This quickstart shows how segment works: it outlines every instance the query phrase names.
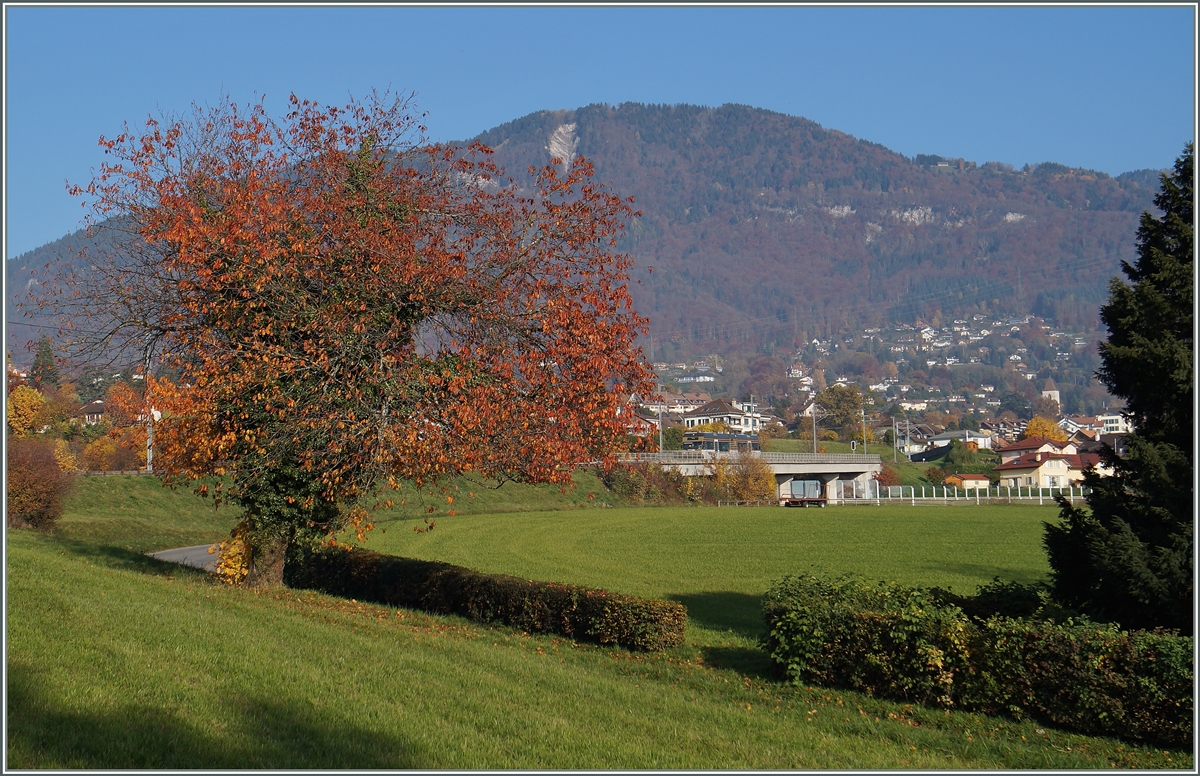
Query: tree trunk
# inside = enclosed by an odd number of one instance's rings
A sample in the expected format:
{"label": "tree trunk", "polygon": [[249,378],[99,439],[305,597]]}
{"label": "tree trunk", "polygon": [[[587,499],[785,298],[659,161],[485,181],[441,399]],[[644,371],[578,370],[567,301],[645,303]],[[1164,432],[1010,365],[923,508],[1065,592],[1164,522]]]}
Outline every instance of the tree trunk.
{"label": "tree trunk", "polygon": [[254,540],[249,543],[250,552],[248,573],[244,585],[253,588],[264,588],[282,585],[285,558],[290,539],[285,535],[276,535]]}

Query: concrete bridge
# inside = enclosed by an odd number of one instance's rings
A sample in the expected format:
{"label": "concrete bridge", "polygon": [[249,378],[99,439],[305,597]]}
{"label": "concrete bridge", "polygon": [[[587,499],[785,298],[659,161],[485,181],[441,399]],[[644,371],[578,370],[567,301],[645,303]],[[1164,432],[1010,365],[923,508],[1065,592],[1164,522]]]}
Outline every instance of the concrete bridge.
{"label": "concrete bridge", "polygon": [[[878,497],[877,484],[873,476],[882,470],[882,461],[879,455],[864,454],[786,453],[755,452],[741,454],[753,456],[767,463],[774,472],[778,487],[791,480],[818,480],[823,483],[825,497],[833,504],[844,500]],[[716,455],[723,459],[736,460],[737,453],[717,453],[701,450],[683,450],[652,453],[627,453],[620,459],[626,463],[650,463],[677,470],[687,476],[708,476],[711,472],[710,466]]]}

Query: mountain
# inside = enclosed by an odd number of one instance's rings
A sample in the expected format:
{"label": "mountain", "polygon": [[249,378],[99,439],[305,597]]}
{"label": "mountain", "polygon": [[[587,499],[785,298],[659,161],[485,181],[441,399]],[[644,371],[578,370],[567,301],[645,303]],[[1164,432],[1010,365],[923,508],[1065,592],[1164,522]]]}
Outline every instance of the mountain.
{"label": "mountain", "polygon": [[[1108,278],[1118,273],[1121,259],[1132,259],[1139,214],[1152,208],[1158,171],[1136,171],[1116,177],[1048,162],[1019,171],[1000,163],[981,164],[929,154],[911,158],[801,118],[740,105],[712,107],[625,104],[533,113],[475,137],[494,149],[497,162],[512,172],[546,164],[552,156],[583,155],[595,165],[596,178],[623,196],[634,196],[639,212],[621,246],[637,259],[633,294],[637,310],[650,318],[656,358],[673,360],[720,351],[791,348],[812,338],[888,322],[960,317],[967,313],[1011,314],[1031,312],[1075,330],[1095,329]],[[29,274],[82,236],[72,235],[6,262],[10,306],[36,279]],[[29,329],[10,325],[9,346],[17,359]]]}
{"label": "mountain", "polygon": [[681,357],[739,346],[763,348],[888,322],[978,313],[1034,313],[1080,330],[1098,327],[1097,309],[1121,260],[1132,258],[1139,214],[1152,207],[1158,171],[1139,171],[1117,177],[1047,162],[1025,170],[929,155],[913,159],[804,119],[739,105],[714,108],[627,104],[535,113],[483,133],[477,139],[493,148],[499,163],[514,170],[547,163],[552,138],[595,163],[596,177],[623,195],[633,195],[641,212],[623,246],[638,259],[636,309],[648,316],[659,347],[673,341]]}

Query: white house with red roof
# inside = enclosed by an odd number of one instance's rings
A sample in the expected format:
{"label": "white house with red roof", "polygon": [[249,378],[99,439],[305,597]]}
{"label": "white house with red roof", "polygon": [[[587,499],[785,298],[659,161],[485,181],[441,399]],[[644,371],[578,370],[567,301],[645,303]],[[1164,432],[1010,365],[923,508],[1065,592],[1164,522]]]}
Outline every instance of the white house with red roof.
{"label": "white house with red roof", "polygon": [[1084,470],[1096,466],[1099,473],[1106,474],[1106,470],[1100,467],[1099,455],[1092,453],[1070,453],[1046,452],[1035,450],[1008,459],[994,469],[1000,476],[999,485],[1009,487],[1062,488],[1076,486],[1082,482]]}
{"label": "white house with red roof", "polygon": [[1002,464],[1030,453],[1063,454],[1077,454],[1078,450],[1075,444],[1068,441],[1058,441],[1042,436],[1035,436],[1014,442],[998,449]]}

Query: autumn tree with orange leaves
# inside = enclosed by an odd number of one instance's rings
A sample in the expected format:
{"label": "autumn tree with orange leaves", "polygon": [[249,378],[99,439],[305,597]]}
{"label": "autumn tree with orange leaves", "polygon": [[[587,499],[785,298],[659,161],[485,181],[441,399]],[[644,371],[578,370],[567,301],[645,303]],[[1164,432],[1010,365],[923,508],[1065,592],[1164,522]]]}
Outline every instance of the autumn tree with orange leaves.
{"label": "autumn tree with orange leaves", "polygon": [[261,103],[198,108],[185,120],[148,121],[144,129],[100,141],[110,159],[77,194],[93,202],[93,223],[106,238],[72,270],[65,268],[41,303],[77,325],[70,343],[77,358],[121,351],[132,360],[167,365],[179,379],[149,380],[146,401],[163,413],[155,428],[155,470],[171,484],[183,482],[244,508],[252,585],[279,584],[289,545],[352,527],[369,530],[369,514],[401,480],[423,485],[466,472],[485,479],[567,483],[574,462],[611,460],[625,433],[616,413],[621,392],[653,392],[652,376],[634,339],[646,323],[633,309],[627,287],[630,258],[616,250],[616,239],[633,213],[629,204],[592,180],[592,166],[578,158],[562,176],[551,163],[520,183],[503,176],[481,144],[464,149],[423,144],[422,128],[406,100],[376,94],[338,109],[292,98],[284,121],[272,120]]}

